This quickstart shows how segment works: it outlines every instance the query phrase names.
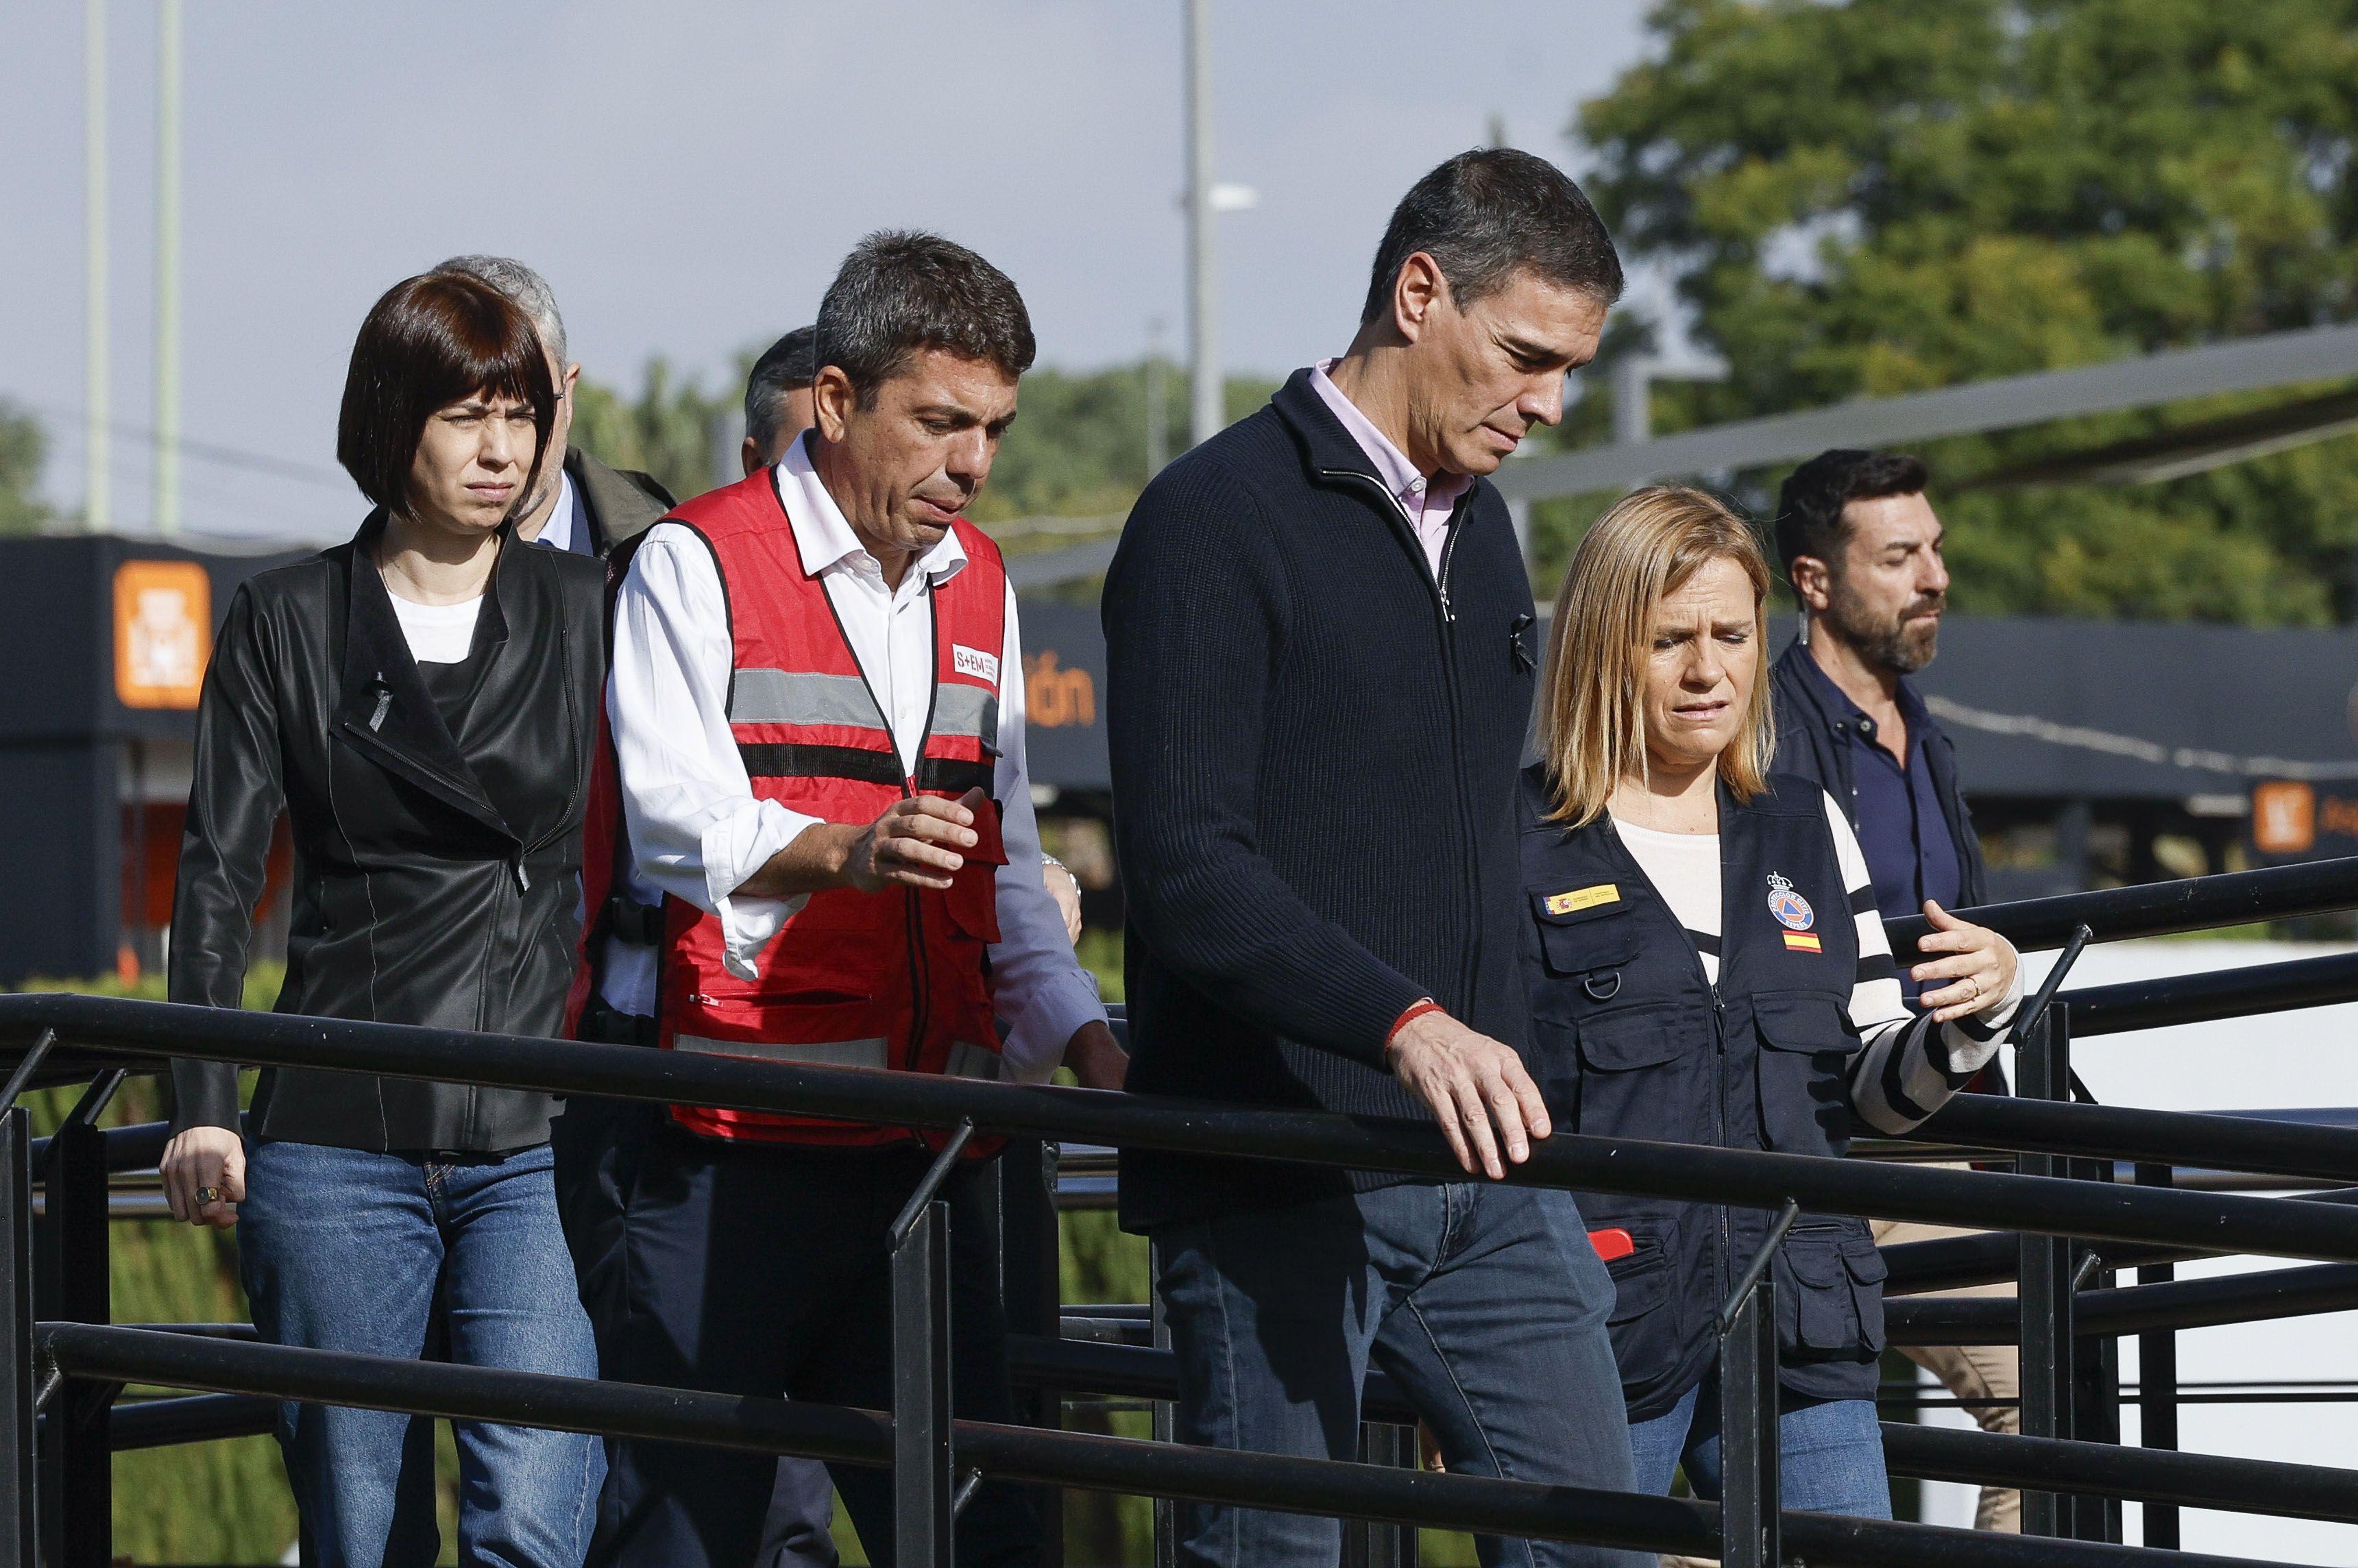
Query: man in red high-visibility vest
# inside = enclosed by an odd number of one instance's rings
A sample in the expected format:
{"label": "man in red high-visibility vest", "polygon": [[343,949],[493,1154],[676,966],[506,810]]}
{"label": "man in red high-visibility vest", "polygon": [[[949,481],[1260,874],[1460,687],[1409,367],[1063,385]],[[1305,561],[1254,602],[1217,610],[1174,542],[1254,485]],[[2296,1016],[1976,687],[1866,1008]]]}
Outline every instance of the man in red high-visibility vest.
{"label": "man in red high-visibility vest", "polygon": [[[1091,1087],[1120,1087],[1127,1065],[1043,881],[1024,758],[1022,665],[1015,603],[996,546],[960,516],[986,478],[1034,351],[1027,314],[1013,284],[977,254],[929,234],[882,233],[853,250],[820,307],[814,427],[773,467],[677,507],[644,536],[617,590],[608,707],[612,745],[594,785],[584,887],[590,920],[577,1003],[583,1034],[700,1054],[985,1078],[1041,1080],[1063,1061]],[[619,1235],[577,1249],[608,1378],[876,1408],[890,1402],[890,1281],[885,1229],[932,1160],[928,1141],[912,1130],[679,1105],[619,1119],[587,1157],[617,1196]],[[590,1563],[739,1568],[755,1553],[774,1468],[766,1456],[615,1440]],[[1011,1419],[987,1185],[972,1158],[950,1180],[954,1400],[962,1417]],[[1030,1564],[1039,1558],[1038,1527],[1018,1490],[986,1485],[958,1519],[960,1564]],[[836,1482],[874,1562],[892,1562],[892,1505],[886,1473],[845,1467]]]}

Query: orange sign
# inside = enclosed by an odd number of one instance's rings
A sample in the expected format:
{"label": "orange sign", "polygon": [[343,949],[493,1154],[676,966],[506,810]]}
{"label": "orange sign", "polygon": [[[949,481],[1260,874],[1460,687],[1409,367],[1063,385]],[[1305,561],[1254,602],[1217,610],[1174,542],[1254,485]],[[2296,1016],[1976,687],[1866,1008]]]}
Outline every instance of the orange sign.
{"label": "orange sign", "polygon": [[210,576],[202,566],[188,561],[130,560],[118,567],[114,581],[114,678],[118,700],[131,708],[196,708],[211,652],[211,622]]}
{"label": "orange sign", "polygon": [[1044,728],[1088,727],[1097,723],[1097,706],[1094,682],[1087,669],[1074,667],[1060,668],[1057,654],[1052,650],[1027,656],[1025,663],[1026,724]]}
{"label": "orange sign", "polygon": [[2270,782],[2255,785],[2252,794],[2252,830],[2255,848],[2266,854],[2296,854],[2309,851],[2316,843],[2316,794],[2309,784],[2298,782]]}

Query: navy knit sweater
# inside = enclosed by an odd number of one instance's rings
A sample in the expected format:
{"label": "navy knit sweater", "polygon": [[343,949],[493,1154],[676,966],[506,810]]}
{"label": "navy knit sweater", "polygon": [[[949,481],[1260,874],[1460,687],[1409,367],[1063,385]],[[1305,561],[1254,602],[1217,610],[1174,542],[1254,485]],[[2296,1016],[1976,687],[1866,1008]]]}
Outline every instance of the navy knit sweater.
{"label": "navy knit sweater", "polygon": [[[1385,1034],[1404,1008],[1429,994],[1463,1022],[1520,1048],[1526,1033],[1518,958],[1519,882],[1512,810],[1538,652],[1531,596],[1503,500],[1481,481],[1457,505],[1439,580],[1372,465],[1298,372],[1266,407],[1172,463],[1148,488],[1130,519],[1103,594],[1116,838],[1129,913],[1127,966],[1133,1092],[1424,1121],[1429,1113],[1383,1066]],[[1130,1229],[1343,1194],[1390,1179],[1133,1151],[1122,1159],[1121,1220]]]}

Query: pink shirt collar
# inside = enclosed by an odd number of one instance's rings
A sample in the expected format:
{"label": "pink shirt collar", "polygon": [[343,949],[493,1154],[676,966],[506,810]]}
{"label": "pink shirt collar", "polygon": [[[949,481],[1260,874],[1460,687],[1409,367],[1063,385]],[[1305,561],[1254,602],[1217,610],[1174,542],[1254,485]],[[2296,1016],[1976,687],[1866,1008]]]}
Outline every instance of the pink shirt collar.
{"label": "pink shirt collar", "polygon": [[1332,381],[1328,373],[1338,360],[1330,358],[1313,366],[1310,381],[1314,390],[1369,460],[1381,481],[1396,500],[1423,547],[1431,568],[1438,576],[1449,518],[1457,503],[1472,484],[1471,475],[1440,473],[1428,480]]}

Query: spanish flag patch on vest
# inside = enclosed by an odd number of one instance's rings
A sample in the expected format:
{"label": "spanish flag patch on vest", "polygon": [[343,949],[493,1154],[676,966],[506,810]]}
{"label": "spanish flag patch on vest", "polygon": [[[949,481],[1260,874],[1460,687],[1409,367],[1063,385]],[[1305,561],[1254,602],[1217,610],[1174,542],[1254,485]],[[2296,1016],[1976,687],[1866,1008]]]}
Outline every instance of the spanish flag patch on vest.
{"label": "spanish flag patch on vest", "polygon": [[1550,915],[1563,915],[1620,901],[1617,883],[1604,883],[1549,895],[1544,900],[1543,907]]}

